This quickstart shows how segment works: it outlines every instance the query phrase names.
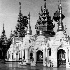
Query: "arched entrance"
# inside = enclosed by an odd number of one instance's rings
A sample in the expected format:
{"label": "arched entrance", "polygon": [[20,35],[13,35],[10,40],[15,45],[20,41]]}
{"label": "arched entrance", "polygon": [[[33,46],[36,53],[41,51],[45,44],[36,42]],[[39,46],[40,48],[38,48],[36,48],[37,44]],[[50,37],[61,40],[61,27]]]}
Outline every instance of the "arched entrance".
{"label": "arched entrance", "polygon": [[60,49],[57,51],[57,67],[66,67],[66,62],[65,53],[66,55],[65,50],[61,49]]}
{"label": "arched entrance", "polygon": [[40,50],[39,49],[36,53],[36,62],[39,63],[43,63],[43,52]]}

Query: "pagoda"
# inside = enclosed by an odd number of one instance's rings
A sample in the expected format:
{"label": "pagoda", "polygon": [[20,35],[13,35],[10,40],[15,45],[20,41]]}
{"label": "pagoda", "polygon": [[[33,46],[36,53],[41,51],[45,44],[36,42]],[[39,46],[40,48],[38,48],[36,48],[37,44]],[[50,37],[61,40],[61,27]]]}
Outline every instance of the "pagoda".
{"label": "pagoda", "polygon": [[19,9],[19,13],[17,22],[18,22],[16,26],[16,31],[15,29],[14,33],[16,37],[25,37],[25,33],[26,33],[25,27],[27,27],[28,22],[27,18],[28,20],[27,16],[23,16],[22,12],[21,11],[21,2],[19,2],[19,7],[20,5]]}
{"label": "pagoda", "polygon": [[4,28],[4,23],[3,25],[3,29],[1,37],[2,45],[5,45],[7,43],[7,39]]}
{"label": "pagoda", "polygon": [[2,55],[2,59],[6,60],[5,59],[8,46],[7,48],[7,38],[5,33],[4,24],[3,25],[3,29],[2,34],[0,40],[1,51],[2,49],[1,53],[3,54],[1,54],[0,55]]}
{"label": "pagoda", "polygon": [[41,5],[41,12],[39,12],[39,19],[38,19],[36,24],[35,27],[37,35],[41,34],[40,33],[41,30],[44,36],[45,34],[46,37],[50,36],[54,36],[55,35],[55,31],[54,33],[53,29],[55,26],[53,23],[52,19],[51,21],[51,16],[49,16],[49,13],[47,8],[46,7],[46,0],[44,0],[44,7],[43,9]]}

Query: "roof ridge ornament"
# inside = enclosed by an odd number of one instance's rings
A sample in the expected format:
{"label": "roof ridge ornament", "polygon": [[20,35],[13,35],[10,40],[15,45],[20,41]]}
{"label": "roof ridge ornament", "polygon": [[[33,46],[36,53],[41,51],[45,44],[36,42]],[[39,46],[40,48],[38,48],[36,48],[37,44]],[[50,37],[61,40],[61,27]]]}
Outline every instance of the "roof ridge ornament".
{"label": "roof ridge ornament", "polygon": [[46,9],[46,0],[44,0],[45,4],[44,2],[44,9]]}
{"label": "roof ridge ornament", "polygon": [[19,9],[19,13],[21,13],[21,2],[19,2],[19,7],[20,5]]}
{"label": "roof ridge ornament", "polygon": [[3,24],[3,32],[4,30],[4,22]]}

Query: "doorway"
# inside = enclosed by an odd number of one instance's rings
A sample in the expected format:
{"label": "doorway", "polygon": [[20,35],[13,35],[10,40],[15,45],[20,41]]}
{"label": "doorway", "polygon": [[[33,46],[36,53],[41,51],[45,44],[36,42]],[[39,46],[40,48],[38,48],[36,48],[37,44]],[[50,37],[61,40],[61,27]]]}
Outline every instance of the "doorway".
{"label": "doorway", "polygon": [[60,48],[57,52],[57,67],[66,67],[66,59],[65,54],[66,54],[65,50],[61,49]]}
{"label": "doorway", "polygon": [[40,50],[39,49],[36,53],[36,58],[37,56],[36,60],[38,61],[35,62],[39,63],[43,63],[43,52]]}

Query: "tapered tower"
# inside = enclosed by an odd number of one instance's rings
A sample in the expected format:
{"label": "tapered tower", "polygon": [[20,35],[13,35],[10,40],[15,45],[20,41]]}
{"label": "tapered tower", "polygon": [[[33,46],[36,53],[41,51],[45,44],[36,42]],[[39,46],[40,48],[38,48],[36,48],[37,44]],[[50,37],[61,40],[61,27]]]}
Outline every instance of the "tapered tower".
{"label": "tapered tower", "polygon": [[61,0],[60,0],[59,9],[58,7],[59,11],[59,14],[60,18],[58,24],[58,30],[56,31],[63,31],[64,29],[63,23],[62,20],[62,11]]}
{"label": "tapered tower", "polygon": [[1,37],[2,38],[6,37],[4,27],[4,23],[3,25],[3,29]]}
{"label": "tapered tower", "polygon": [[64,29],[63,22],[62,21],[65,17],[62,13],[62,11],[61,0],[59,0],[58,10],[54,13],[53,19],[58,23],[58,27],[57,31],[63,31]]}
{"label": "tapered tower", "polygon": [[27,31],[27,35],[32,35],[31,25],[30,24],[30,11],[28,15],[28,20]]}
{"label": "tapered tower", "polygon": [[41,30],[43,34],[43,35],[48,36],[46,37],[55,35],[55,32],[53,30],[54,26],[51,19],[51,15],[50,17],[49,14],[47,7],[46,9],[46,0],[44,0],[44,7],[43,9],[41,5],[41,12],[39,12],[39,19],[38,19],[36,24],[35,27],[37,35],[41,34],[40,33]]}
{"label": "tapered tower", "polygon": [[5,33],[4,24],[3,25],[3,29],[1,37],[2,45],[5,45],[7,42],[7,38]]}
{"label": "tapered tower", "polygon": [[21,11],[21,2],[19,2],[19,13],[17,22],[18,22],[16,26],[16,30],[14,32],[15,36],[20,37],[25,37],[25,32],[26,34],[25,26],[26,28],[28,23],[27,16],[23,16],[22,12]]}

